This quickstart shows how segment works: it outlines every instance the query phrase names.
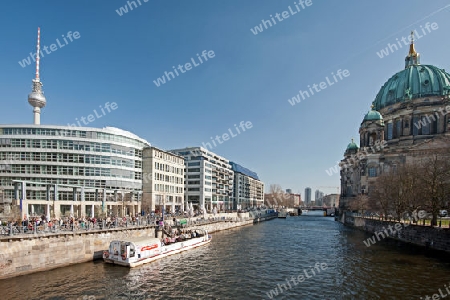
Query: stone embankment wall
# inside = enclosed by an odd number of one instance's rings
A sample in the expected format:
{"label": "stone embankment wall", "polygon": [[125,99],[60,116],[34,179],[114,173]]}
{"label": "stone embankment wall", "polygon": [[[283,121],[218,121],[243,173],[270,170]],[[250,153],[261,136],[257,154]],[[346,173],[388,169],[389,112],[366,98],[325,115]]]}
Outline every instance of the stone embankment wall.
{"label": "stone embankment wall", "polygon": [[83,262],[91,261],[102,256],[102,251],[108,249],[110,242],[116,239],[126,239],[131,237],[148,236],[155,236],[155,228],[150,226],[143,228],[115,229],[80,232],[66,232],[58,234],[48,234],[13,236],[0,239],[0,279],[41,271]]}
{"label": "stone embankment wall", "polygon": [[[401,223],[396,227],[401,229],[392,234],[388,234],[387,238],[398,240],[403,242],[426,247],[436,250],[445,251],[450,253],[450,228],[437,228],[429,226],[424,226],[405,223],[407,224]],[[391,233],[389,226],[394,230],[396,225],[399,222],[389,221],[384,221],[373,219],[369,219],[355,216],[345,215],[345,212],[341,217],[340,221],[345,224],[365,231],[374,234],[377,232],[386,232]]]}
{"label": "stone embankment wall", "polygon": [[[132,227],[92,231],[74,232],[52,233],[33,235],[8,236],[0,239],[0,279],[27,274],[94,260],[102,257],[102,251],[108,249],[109,245],[112,240],[125,240],[131,237],[138,237],[142,236],[155,237],[155,227],[151,226],[145,227]],[[249,219],[249,213],[232,216],[231,221],[219,221],[209,224],[199,224],[189,227],[194,228],[199,227],[207,229],[210,233],[219,231],[253,224],[260,221],[264,221],[266,218]],[[216,220],[221,219],[226,216],[216,215]],[[230,214],[225,215],[229,218]]]}
{"label": "stone embankment wall", "polygon": [[198,227],[198,228],[202,228],[206,229],[209,233],[213,233],[219,231],[246,226],[255,224],[259,222],[261,222],[275,218],[275,216],[271,217],[263,217],[247,220],[241,220],[226,222],[220,222],[204,225],[198,224],[200,225],[194,225],[190,227],[194,229]]}

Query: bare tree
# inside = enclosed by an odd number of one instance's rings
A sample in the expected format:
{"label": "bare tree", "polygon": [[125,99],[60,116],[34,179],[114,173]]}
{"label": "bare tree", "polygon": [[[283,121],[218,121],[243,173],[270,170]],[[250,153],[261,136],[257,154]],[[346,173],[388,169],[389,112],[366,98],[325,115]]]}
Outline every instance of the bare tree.
{"label": "bare tree", "polygon": [[377,179],[376,183],[375,183],[373,192],[370,195],[370,199],[372,200],[374,208],[382,211],[385,219],[390,212],[392,208],[392,204],[396,194],[398,194],[396,191],[396,186],[393,174],[387,172],[380,175]]}
{"label": "bare tree", "polygon": [[450,152],[446,150],[435,150],[437,151],[428,152],[426,157],[422,157],[420,160],[416,159],[413,163],[409,163],[401,166],[396,170],[391,170],[380,175],[375,184],[375,190],[371,193],[371,197],[378,209],[382,210],[385,216],[392,212],[398,220],[406,213],[411,214],[419,209],[423,209],[429,212],[433,215],[431,225],[436,227],[437,223],[437,218],[440,210],[448,205],[450,192],[450,167],[449,156]]}
{"label": "bare tree", "polygon": [[435,151],[431,154],[421,160],[422,172],[421,176],[422,182],[421,188],[422,187],[424,194],[424,205],[427,210],[432,213],[432,217],[431,226],[436,226],[440,209],[444,208],[448,204],[450,192],[450,180],[449,182],[450,168],[449,155],[448,151]]}
{"label": "bare tree", "polygon": [[397,214],[403,214],[407,213],[410,217],[413,213],[419,209],[423,208],[424,204],[423,205],[424,194],[422,185],[423,181],[421,175],[421,170],[422,168],[420,164],[416,162],[403,165],[397,171],[399,183],[399,197],[402,198],[398,201],[399,205],[396,210]]}
{"label": "bare tree", "polygon": [[349,203],[349,208],[353,211],[357,211],[361,213],[362,214],[364,214],[364,210],[365,211],[369,209],[369,197],[366,195],[360,194],[356,196],[354,200]]}
{"label": "bare tree", "polygon": [[269,194],[266,194],[264,198],[264,202],[266,206],[273,207],[282,207],[280,206],[288,207],[292,207],[294,203],[294,196],[290,194],[284,192],[282,188],[279,184],[271,184],[270,186],[270,190]]}

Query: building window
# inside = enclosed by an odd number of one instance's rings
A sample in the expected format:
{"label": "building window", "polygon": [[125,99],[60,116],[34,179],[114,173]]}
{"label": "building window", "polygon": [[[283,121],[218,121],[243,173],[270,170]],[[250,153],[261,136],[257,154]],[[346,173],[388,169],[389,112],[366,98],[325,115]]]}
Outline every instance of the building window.
{"label": "building window", "polygon": [[391,122],[386,125],[388,125],[387,128],[387,140],[391,140],[393,137],[393,123]]}
{"label": "building window", "polygon": [[199,161],[197,162],[189,162],[188,164],[189,168],[191,166],[200,166],[200,162]]}
{"label": "building window", "polygon": [[419,135],[419,128],[421,124],[420,119],[418,116],[414,116],[413,119],[413,125],[414,123],[413,130],[413,134],[414,136]]}
{"label": "building window", "polygon": [[376,177],[377,175],[377,171],[375,167],[372,167],[368,169],[369,178],[370,177]]}
{"label": "building window", "polygon": [[[422,133],[423,135],[427,135],[430,134],[430,121],[427,117],[423,116],[422,117]],[[428,117],[429,118],[429,115]]]}
{"label": "building window", "polygon": [[435,121],[434,119],[431,125],[430,131],[432,131],[429,133],[434,134],[438,133],[438,120],[436,119]]}
{"label": "building window", "polygon": [[398,138],[401,136],[402,136],[402,120],[397,120],[396,123],[396,133],[395,137]]}

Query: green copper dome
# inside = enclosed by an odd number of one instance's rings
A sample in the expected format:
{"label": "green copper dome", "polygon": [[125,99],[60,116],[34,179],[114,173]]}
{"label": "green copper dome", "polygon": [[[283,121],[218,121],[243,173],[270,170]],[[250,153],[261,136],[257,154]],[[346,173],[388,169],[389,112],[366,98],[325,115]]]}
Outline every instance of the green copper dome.
{"label": "green copper dome", "polygon": [[393,104],[407,101],[418,98],[430,96],[442,96],[450,94],[450,75],[443,70],[431,65],[418,65],[410,65],[390,78],[382,87],[376,97],[373,103],[375,110],[379,110],[385,107]]}
{"label": "green copper dome", "polygon": [[348,150],[357,150],[360,148],[353,142],[353,138],[352,141],[352,142],[348,144],[347,149]]}
{"label": "green copper dome", "polygon": [[370,110],[365,116],[363,122],[366,121],[379,120],[383,120],[383,118],[379,112],[375,110]]}

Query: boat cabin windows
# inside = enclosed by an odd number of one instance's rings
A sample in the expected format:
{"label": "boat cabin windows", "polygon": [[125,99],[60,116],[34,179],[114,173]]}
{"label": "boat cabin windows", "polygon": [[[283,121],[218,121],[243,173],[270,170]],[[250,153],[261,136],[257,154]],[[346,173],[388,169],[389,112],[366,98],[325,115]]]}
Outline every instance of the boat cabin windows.
{"label": "boat cabin windows", "polygon": [[122,256],[127,256],[127,244],[129,243],[122,242],[120,247],[120,251]]}
{"label": "boat cabin windows", "polygon": [[109,253],[113,255],[119,256],[117,255],[119,255],[120,243],[121,242],[112,242],[110,245]]}
{"label": "boat cabin windows", "polygon": [[129,257],[134,257],[135,255],[135,246],[134,244],[130,244],[130,253]]}

